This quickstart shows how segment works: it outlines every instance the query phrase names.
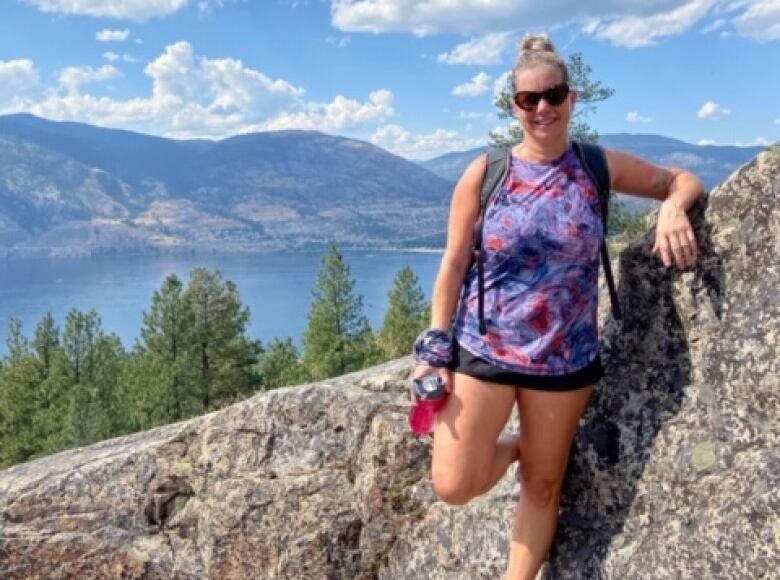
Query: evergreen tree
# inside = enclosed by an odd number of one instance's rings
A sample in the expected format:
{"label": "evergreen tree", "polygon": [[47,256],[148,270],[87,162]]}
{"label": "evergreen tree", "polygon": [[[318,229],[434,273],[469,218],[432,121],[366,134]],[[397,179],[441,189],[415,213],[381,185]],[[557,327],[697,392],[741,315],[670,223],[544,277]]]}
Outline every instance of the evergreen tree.
{"label": "evergreen tree", "polygon": [[67,425],[69,418],[69,398],[70,384],[67,374],[67,363],[60,342],[60,333],[51,313],[47,313],[38,323],[32,343],[32,348],[37,361],[37,371],[40,377],[37,393],[36,412],[34,416],[35,434],[38,450],[37,455],[44,455],[58,451],[68,446],[68,440],[62,426]]}
{"label": "evergreen tree", "polygon": [[299,384],[308,380],[308,375],[302,362],[301,355],[290,337],[283,340],[274,338],[261,355],[257,367],[262,382],[263,388],[267,390],[279,387]]}
{"label": "evergreen tree", "polygon": [[9,330],[9,352],[0,368],[0,467],[9,465],[60,450],[68,444],[63,432],[63,425],[67,419],[67,382],[62,380],[63,376],[57,369],[58,353],[57,349],[58,333],[49,314],[37,327],[36,338],[45,331],[52,331],[48,357],[45,361],[38,351],[41,345],[35,340],[33,351],[28,348],[28,342],[22,333],[21,322],[12,319]]}
{"label": "evergreen tree", "polygon": [[49,311],[41,320],[36,328],[35,335],[33,342],[33,347],[42,365],[42,370],[44,376],[48,376],[50,372],[52,364],[52,360],[60,346],[60,341],[59,330],[56,326],[52,315]]}
{"label": "evergreen tree", "polygon": [[124,431],[123,424],[128,409],[122,386],[119,382],[121,365],[124,354],[120,341],[115,335],[107,336],[103,332],[98,314],[93,310],[86,313],[73,309],[68,313],[62,339],[63,348],[66,364],[66,374],[69,380],[69,438],[72,445],[83,445],[115,434],[115,430]]}
{"label": "evergreen tree", "polygon": [[27,459],[35,454],[38,449],[33,434],[33,417],[35,413],[34,392],[38,389],[39,378],[34,362],[34,357],[30,354],[27,339],[23,336],[21,320],[13,318],[9,322],[7,342],[8,352],[0,369],[0,466],[4,467]]}
{"label": "evergreen tree", "polygon": [[154,292],[150,309],[143,314],[143,324],[134,354],[128,367],[127,381],[131,386],[135,421],[138,429],[144,429],[157,425],[178,421],[202,411],[201,400],[195,388],[197,370],[191,363],[194,344],[193,335],[194,313],[190,303],[185,299],[183,284],[177,276],[169,275],[164,281],[160,289]]}
{"label": "evergreen tree", "polygon": [[379,334],[379,344],[385,359],[393,359],[409,354],[415,339],[419,333],[427,327],[429,319],[429,307],[422,290],[419,286],[418,278],[410,267],[406,266],[396,274],[393,287],[389,293],[389,308],[385,316],[382,328]]}
{"label": "evergreen tree", "polygon": [[9,354],[0,370],[0,467],[5,467],[28,459],[36,455],[40,449],[35,435],[36,393],[40,383],[40,378],[35,365],[34,357],[29,354],[21,354],[17,352],[13,357]]}
{"label": "evergreen tree", "polygon": [[359,369],[376,358],[370,326],[362,308],[362,297],[354,293],[355,282],[350,278],[350,270],[335,245],[331,244],[323,259],[313,290],[313,301],[308,317],[308,325],[303,337],[304,351],[304,365],[314,380],[335,376]]}
{"label": "evergreen tree", "polygon": [[189,351],[190,362],[197,371],[197,391],[203,412],[209,411],[239,399],[256,390],[259,385],[258,378],[254,371],[260,346],[245,335],[249,319],[249,309],[242,305],[235,283],[229,281],[223,282],[219,271],[210,272],[203,268],[196,268],[191,273],[189,283],[184,295],[193,311],[192,340],[193,348]]}
{"label": "evergreen tree", "polygon": [[[570,132],[574,139],[583,142],[596,143],[598,139],[598,132],[587,123],[586,118],[596,110],[596,103],[606,100],[614,94],[614,90],[603,86],[600,81],[591,81],[592,68],[584,62],[581,53],[573,53],[569,58],[567,64],[570,80],[570,87],[578,92],[577,100],[571,122]],[[515,115],[512,110],[512,105],[515,93],[514,80],[510,73],[505,87],[496,98],[495,104],[499,111],[498,115],[500,119],[515,120]],[[510,147],[522,141],[522,127],[515,121],[508,126],[506,136],[496,132],[490,132],[491,144],[497,147]]]}
{"label": "evergreen tree", "polygon": [[14,361],[22,359],[29,354],[29,345],[27,339],[23,334],[21,320],[12,317],[9,322],[9,329],[6,341],[8,352],[8,362],[13,363]]}

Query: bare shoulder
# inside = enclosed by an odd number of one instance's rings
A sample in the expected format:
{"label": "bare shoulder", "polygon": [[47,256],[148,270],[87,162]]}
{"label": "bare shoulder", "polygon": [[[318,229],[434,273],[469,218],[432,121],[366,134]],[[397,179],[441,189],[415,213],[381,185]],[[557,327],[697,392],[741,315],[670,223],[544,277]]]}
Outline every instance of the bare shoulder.
{"label": "bare shoulder", "polygon": [[470,263],[473,231],[474,226],[478,218],[480,209],[480,194],[487,164],[487,155],[483,154],[472,161],[464,171],[453,192],[449,218],[447,242],[444,259],[461,267],[464,271]]}
{"label": "bare shoulder", "polygon": [[487,167],[487,161],[488,157],[487,153],[483,153],[472,160],[462,174],[460,181],[472,182],[477,182],[481,184],[483,178]]}
{"label": "bare shoulder", "polygon": [[681,170],[657,165],[632,154],[620,150],[605,149],[605,153],[609,170],[612,189],[634,195],[659,199],[664,199],[671,183]]}
{"label": "bare shoulder", "polygon": [[471,202],[479,204],[479,196],[487,165],[487,154],[481,154],[470,162],[464,171],[455,187],[453,194],[453,201],[457,201],[467,207],[471,206]]}

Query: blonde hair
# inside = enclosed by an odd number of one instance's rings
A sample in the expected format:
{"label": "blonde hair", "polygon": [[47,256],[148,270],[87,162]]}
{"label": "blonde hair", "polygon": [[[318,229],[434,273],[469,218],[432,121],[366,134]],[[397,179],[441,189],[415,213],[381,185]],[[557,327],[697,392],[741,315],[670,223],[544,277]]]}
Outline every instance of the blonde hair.
{"label": "blonde hair", "polygon": [[569,83],[569,75],[567,67],[564,61],[557,52],[553,43],[547,36],[539,35],[526,34],[520,42],[518,58],[512,71],[512,77],[513,91],[516,90],[516,77],[523,71],[535,68],[539,66],[548,66],[559,69],[562,74],[562,78],[563,82]]}

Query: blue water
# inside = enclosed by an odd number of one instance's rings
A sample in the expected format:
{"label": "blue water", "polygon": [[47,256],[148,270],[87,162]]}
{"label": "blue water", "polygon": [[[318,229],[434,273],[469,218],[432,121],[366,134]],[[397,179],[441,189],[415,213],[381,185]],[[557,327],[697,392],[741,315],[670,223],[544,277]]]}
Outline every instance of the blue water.
{"label": "blue water", "polygon": [[[101,317],[104,331],[118,334],[126,348],[131,348],[138,336],[144,311],[150,307],[153,292],[159,289],[166,275],[175,274],[186,283],[190,271],[197,266],[220,270],[224,280],[231,280],[237,285],[242,301],[250,310],[249,336],[267,341],[275,337],[292,337],[298,345],[306,327],[315,279],[321,264],[322,253],[301,254],[168,256],[121,256],[69,259],[16,259],[0,260],[0,354],[5,353],[9,318],[13,317],[21,319],[25,335],[31,337],[37,324],[46,312],[51,312],[62,330],[67,312],[73,307],[85,311],[94,308]],[[422,288],[429,299],[441,256],[436,254],[389,252],[344,251],[344,256],[356,285],[356,292],[363,296],[364,310],[374,330],[380,327],[388,305],[387,295],[392,286],[394,275],[404,266],[410,266],[418,276]]]}

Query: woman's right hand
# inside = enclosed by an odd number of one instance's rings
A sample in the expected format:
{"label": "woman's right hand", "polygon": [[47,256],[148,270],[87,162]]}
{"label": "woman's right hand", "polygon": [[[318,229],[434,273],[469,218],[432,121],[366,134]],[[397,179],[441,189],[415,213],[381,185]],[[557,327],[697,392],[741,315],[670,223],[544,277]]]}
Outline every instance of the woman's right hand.
{"label": "woman's right hand", "polygon": [[430,374],[438,374],[441,378],[444,384],[446,392],[449,394],[451,393],[451,371],[445,367],[434,367],[424,363],[418,363],[414,370],[409,383],[408,394],[413,404],[417,404],[417,399],[413,393],[412,383],[415,379],[419,379]]}

